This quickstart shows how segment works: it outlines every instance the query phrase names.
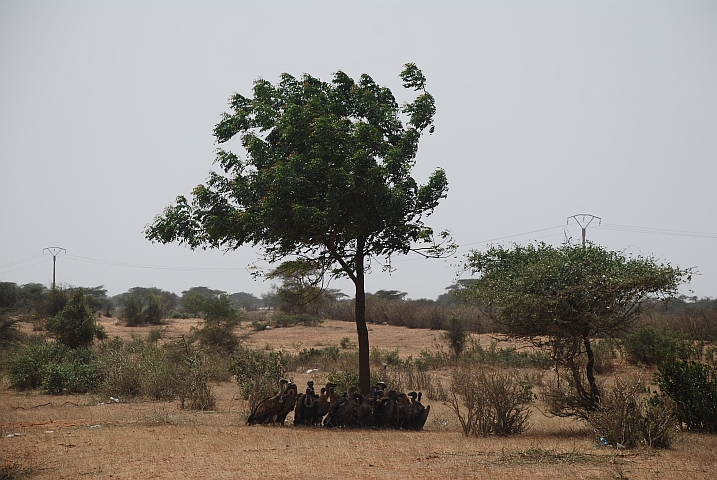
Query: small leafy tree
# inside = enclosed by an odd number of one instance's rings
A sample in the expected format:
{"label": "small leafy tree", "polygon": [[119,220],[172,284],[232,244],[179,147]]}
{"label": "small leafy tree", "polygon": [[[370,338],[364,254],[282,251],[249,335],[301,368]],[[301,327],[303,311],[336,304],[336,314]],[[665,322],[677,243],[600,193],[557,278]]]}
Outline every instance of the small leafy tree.
{"label": "small leafy tree", "polygon": [[162,323],[162,319],[165,318],[167,309],[166,304],[163,298],[154,294],[149,294],[146,299],[147,304],[145,308],[144,315],[145,320],[147,323],[156,325]]}
{"label": "small leafy tree", "polygon": [[190,315],[194,317],[198,317],[202,313],[206,297],[198,292],[191,291],[183,292],[181,300],[181,304],[183,311]]}
{"label": "small leafy tree", "polygon": [[262,305],[262,300],[254,295],[250,293],[244,292],[239,292],[229,295],[229,297],[233,303],[246,311],[254,311],[259,309]]}
{"label": "small leafy tree", "polygon": [[201,345],[219,348],[232,353],[240,343],[234,332],[234,330],[241,320],[242,316],[227,295],[223,294],[217,297],[205,298],[202,308],[205,313],[205,319],[203,327],[198,332],[198,337]]}
{"label": "small leafy tree", "polygon": [[0,282],[0,311],[6,310],[10,310],[16,308],[20,298],[17,284],[10,282]]}
{"label": "small leafy tree", "polygon": [[557,390],[551,410],[556,415],[576,415],[583,418],[600,404],[600,389],[594,373],[595,357],[592,346],[595,338],[612,336],[628,331],[648,300],[653,296],[664,297],[674,296],[683,280],[690,278],[690,272],[665,264],[659,264],[651,257],[628,258],[623,254],[589,243],[583,247],[567,242],[558,247],[540,243],[525,246],[515,245],[511,248],[492,246],[485,252],[471,252],[465,268],[478,277],[456,293],[462,298],[482,307],[484,311],[505,327],[509,336],[532,341],[538,347],[548,346],[559,369],[567,369],[570,391]]}
{"label": "small leafy tree", "polygon": [[391,254],[417,251],[427,256],[444,254],[448,233],[443,231],[438,242],[424,220],[446,195],[448,185],[444,170],[438,169],[420,186],[411,175],[420,138],[425,128],[433,132],[434,98],[425,89],[426,79],[415,64],[406,64],[401,76],[404,86],[418,92],[418,97],[400,107],[389,89],[378,85],[365,73],[357,82],[339,70],[329,84],[307,74],[299,79],[284,73],[276,86],[265,80],[255,81],[253,99],[236,94],[230,98],[231,113],[225,113],[213,131],[219,144],[239,136],[245,157],[224,149],[218,150],[217,161],[225,174],[211,173],[206,185],[194,188],[192,203],[182,195],[147,227],[147,239],[164,243],[177,241],[192,248],[219,248],[234,250],[245,244],[261,245],[270,263],[291,259],[307,260],[331,277],[348,277],[355,285],[355,313],[359,350],[360,388],[366,395],[370,390],[369,347],[366,313],[365,273],[371,259],[390,259]]}
{"label": "small leafy tree", "polygon": [[73,349],[79,347],[91,345],[95,337],[103,337],[103,330],[97,325],[95,315],[86,303],[85,297],[82,289],[75,289],[71,295],[62,311],[48,321],[46,327],[55,337],[57,341]]}

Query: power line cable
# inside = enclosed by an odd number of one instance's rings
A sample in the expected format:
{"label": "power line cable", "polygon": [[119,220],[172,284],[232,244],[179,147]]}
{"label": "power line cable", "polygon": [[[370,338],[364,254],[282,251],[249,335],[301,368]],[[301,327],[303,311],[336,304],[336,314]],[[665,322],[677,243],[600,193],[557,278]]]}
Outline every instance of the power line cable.
{"label": "power line cable", "polygon": [[0,269],[12,266],[19,264],[36,259],[43,256],[45,254],[41,253],[24,259],[1,265],[0,264]]}
{"label": "power line cable", "polygon": [[602,227],[609,230],[652,234],[674,236],[694,237],[703,238],[717,238],[717,233],[675,230],[667,229],[661,229],[645,227],[612,224],[604,223]]}
{"label": "power line cable", "polygon": [[10,273],[16,271],[31,267],[37,265],[43,264],[47,262],[49,259],[47,259],[42,261],[23,266],[7,270],[0,271],[0,274]]}
{"label": "power line cable", "polygon": [[68,254],[67,253],[66,258],[73,260],[87,263],[91,263],[114,266],[149,269],[180,271],[215,272],[230,272],[243,271],[246,269],[237,267],[231,268],[205,267],[185,267],[169,266],[153,265],[139,264],[124,262],[109,261]]}

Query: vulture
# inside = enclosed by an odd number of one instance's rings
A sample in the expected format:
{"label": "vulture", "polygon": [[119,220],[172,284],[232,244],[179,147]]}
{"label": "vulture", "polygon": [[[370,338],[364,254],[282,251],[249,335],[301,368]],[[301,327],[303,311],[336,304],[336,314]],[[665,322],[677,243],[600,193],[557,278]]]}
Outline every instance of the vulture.
{"label": "vulture", "polygon": [[294,425],[312,425],[314,420],[316,405],[316,398],[313,386],[315,382],[311,381],[308,381],[305,393],[299,394],[296,400],[296,408],[294,416]]}
{"label": "vulture", "polygon": [[276,420],[284,401],[285,386],[289,383],[286,379],[281,379],[279,382],[280,389],[278,394],[268,397],[256,405],[256,406],[247,420],[247,425],[274,423]]}
{"label": "vulture", "polygon": [[420,401],[421,400],[422,392],[417,393],[415,392],[411,392],[407,395],[411,398],[411,404],[409,408],[409,414],[408,427],[412,430],[422,430],[424,426],[430,411],[430,406],[424,407]]}
{"label": "vulture", "polygon": [[404,393],[399,393],[396,400],[395,417],[395,421],[394,428],[408,428],[409,409],[411,404],[406,394]]}
{"label": "vulture", "polygon": [[331,400],[331,405],[328,413],[324,421],[324,426],[329,427],[355,427],[360,425],[358,405],[362,397],[358,392],[358,387],[353,386],[348,388],[347,397],[339,397],[337,401]]}
{"label": "vulture", "polygon": [[281,406],[277,415],[275,422],[283,426],[288,413],[294,410],[297,398],[297,387],[295,383],[289,382],[284,393],[282,397],[282,401]]}
{"label": "vulture", "polygon": [[370,402],[361,394],[356,394],[357,405],[357,409],[359,420],[359,425],[362,427],[373,427],[373,409]]}
{"label": "vulture", "polygon": [[327,415],[331,406],[331,402],[337,400],[335,392],[336,384],[329,382],[325,387],[321,389],[321,394],[316,402],[316,411],[313,423],[315,425],[321,425],[324,417]]}

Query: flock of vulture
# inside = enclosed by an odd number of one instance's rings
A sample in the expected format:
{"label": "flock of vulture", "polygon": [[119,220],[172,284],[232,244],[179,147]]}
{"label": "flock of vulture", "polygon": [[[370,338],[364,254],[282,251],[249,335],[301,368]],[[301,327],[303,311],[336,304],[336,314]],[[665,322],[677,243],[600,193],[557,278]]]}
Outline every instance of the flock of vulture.
{"label": "flock of vulture", "polygon": [[320,395],[315,394],[313,381],[308,381],[305,393],[298,394],[297,385],[282,378],[279,383],[279,393],[265,399],[256,406],[247,420],[247,424],[275,424],[284,425],[287,415],[294,410],[294,426],[309,425],[332,427],[361,428],[390,428],[414,430],[422,430],[430,411],[430,406],[424,407],[421,403],[421,393],[411,392],[407,394],[392,390],[386,391],[386,384],[381,382],[372,388],[372,395],[368,398],[360,393],[358,387],[352,386],[342,395],[335,392],[336,384],[328,383],[320,391]]}

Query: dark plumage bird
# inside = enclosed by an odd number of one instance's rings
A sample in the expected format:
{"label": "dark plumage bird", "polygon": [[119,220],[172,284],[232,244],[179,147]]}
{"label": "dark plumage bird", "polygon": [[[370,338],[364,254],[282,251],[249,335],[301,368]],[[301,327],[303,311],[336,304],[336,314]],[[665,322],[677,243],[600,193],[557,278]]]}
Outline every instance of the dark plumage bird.
{"label": "dark plumage bird", "polygon": [[410,392],[408,395],[411,399],[411,403],[409,410],[408,428],[415,430],[421,430],[424,426],[430,411],[430,406],[424,407],[421,402],[422,391],[418,393],[414,392]]}
{"label": "dark plumage bird", "polygon": [[324,418],[329,412],[332,403],[336,398],[335,388],[338,385],[328,382],[325,387],[321,389],[321,394],[315,403],[316,411],[313,422],[314,425],[321,425]]}
{"label": "dark plumage bird", "polygon": [[396,401],[395,416],[395,428],[408,428],[408,423],[410,403],[406,394],[401,392],[397,397]]}
{"label": "dark plumage bird", "polygon": [[281,379],[279,382],[280,389],[278,394],[268,397],[256,405],[256,406],[247,420],[247,425],[274,423],[281,409],[284,399],[285,387],[289,382],[285,379]]}
{"label": "dark plumage bird", "polygon": [[355,427],[360,425],[360,421],[358,409],[358,404],[360,400],[358,391],[358,387],[353,386],[348,388],[347,397],[340,397],[337,402],[332,399],[329,411],[324,421],[324,426],[329,427]]}
{"label": "dark plumage bird", "polygon": [[275,420],[275,422],[283,426],[287,415],[294,410],[296,404],[297,398],[297,387],[295,383],[289,382],[283,395],[282,394],[282,399],[281,406]]}
{"label": "dark plumage bird", "polygon": [[296,407],[294,417],[294,425],[311,425],[313,424],[316,411],[316,397],[313,386],[314,382],[312,381],[308,381],[305,393],[299,394],[296,400]]}

